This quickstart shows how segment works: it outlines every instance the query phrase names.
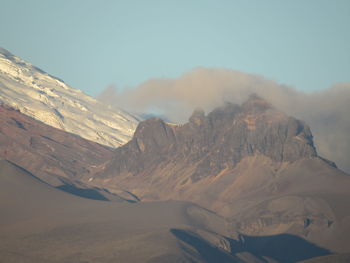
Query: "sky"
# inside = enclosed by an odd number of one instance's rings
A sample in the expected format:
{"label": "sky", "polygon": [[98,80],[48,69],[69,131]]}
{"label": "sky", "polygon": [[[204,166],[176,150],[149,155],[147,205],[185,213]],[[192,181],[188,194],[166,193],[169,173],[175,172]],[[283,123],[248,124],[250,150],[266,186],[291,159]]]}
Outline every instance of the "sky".
{"label": "sky", "polygon": [[350,81],[350,0],[295,0],[291,1],[269,0],[199,0],[179,0],[175,1],[161,0],[128,0],[122,1],[94,0],[62,0],[58,1],[42,0],[21,1],[17,0],[0,0],[1,13],[0,18],[0,46],[51,74],[60,78],[73,87],[79,89],[92,96],[96,96],[108,86],[113,85],[121,89],[133,88],[151,78],[175,78],[198,67],[223,68],[261,75],[276,82],[294,87],[299,90],[310,92],[325,89],[336,83]]}

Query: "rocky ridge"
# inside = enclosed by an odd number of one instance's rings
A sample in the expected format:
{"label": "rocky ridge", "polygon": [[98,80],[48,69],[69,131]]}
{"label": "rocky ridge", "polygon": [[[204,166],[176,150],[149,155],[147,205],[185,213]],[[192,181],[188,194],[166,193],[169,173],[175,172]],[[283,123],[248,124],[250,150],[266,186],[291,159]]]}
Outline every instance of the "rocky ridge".
{"label": "rocky ridge", "polygon": [[111,192],[123,190],[133,193],[142,201],[171,200],[181,200],[194,202],[227,218],[228,231],[234,236],[239,233],[251,236],[266,236],[287,233],[299,236],[328,249],[343,252],[350,252],[350,240],[345,233],[349,233],[350,221],[349,193],[350,177],[336,168],[335,164],[319,156],[314,146],[310,129],[305,123],[279,111],[266,101],[254,95],[241,105],[227,104],[205,115],[203,111],[196,110],[185,125],[178,125],[167,123],[157,118],[150,119],[140,123],[135,132],[133,139],[125,145],[115,150],[113,159],[106,165],[106,169],[92,177],[91,183],[97,186],[108,188]]}
{"label": "rocky ridge", "polygon": [[228,103],[222,107],[214,110],[206,116],[202,110],[196,110],[189,119],[189,122],[183,125],[175,125],[167,123],[158,118],[153,118],[140,123],[136,130],[133,138],[129,143],[115,151],[114,161],[110,163],[105,175],[111,174],[116,175],[121,174],[126,171],[135,175],[142,172],[145,168],[170,159],[183,164],[185,162],[189,165],[196,163],[194,171],[191,176],[192,182],[201,178],[214,175],[225,169],[233,169],[244,157],[259,155],[265,156],[276,162],[292,162],[305,158],[318,157],[313,143],[310,128],[303,122],[279,112],[270,104],[254,94],[241,106]]}

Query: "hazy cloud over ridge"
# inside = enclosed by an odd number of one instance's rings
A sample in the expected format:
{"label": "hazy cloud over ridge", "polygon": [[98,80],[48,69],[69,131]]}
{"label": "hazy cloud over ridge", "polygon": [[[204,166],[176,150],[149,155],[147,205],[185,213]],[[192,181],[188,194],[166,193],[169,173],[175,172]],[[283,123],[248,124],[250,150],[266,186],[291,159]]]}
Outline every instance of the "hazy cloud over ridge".
{"label": "hazy cloud over ridge", "polygon": [[311,127],[319,154],[324,157],[336,162],[339,167],[350,173],[350,83],[337,84],[328,89],[312,93],[305,93],[288,86],[279,84],[264,77],[226,69],[198,68],[175,79],[166,78],[151,79],[141,84],[137,88],[120,91],[112,87],[107,88],[99,95],[99,99],[107,103],[113,104],[135,113],[155,112],[166,117],[172,121],[180,123],[186,122],[194,109],[199,107],[208,112],[225,102],[241,103],[252,93],[256,93],[269,101],[277,108],[308,123]]}

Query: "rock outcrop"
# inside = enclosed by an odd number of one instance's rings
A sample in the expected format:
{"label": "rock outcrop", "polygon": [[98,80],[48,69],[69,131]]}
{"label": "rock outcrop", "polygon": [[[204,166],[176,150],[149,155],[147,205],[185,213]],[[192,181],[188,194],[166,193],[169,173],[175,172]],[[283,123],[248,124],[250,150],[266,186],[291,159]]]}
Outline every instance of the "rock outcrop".
{"label": "rock outcrop", "polygon": [[129,143],[115,151],[114,160],[109,166],[104,174],[113,176],[126,172],[136,175],[148,167],[172,160],[177,163],[181,163],[185,166],[196,163],[196,167],[190,178],[195,182],[201,178],[214,175],[227,168],[233,169],[244,157],[259,155],[265,156],[276,162],[293,162],[305,158],[311,158],[317,156],[309,127],[301,121],[277,111],[267,102],[253,94],[242,106],[228,103],[222,107],[214,110],[206,116],[202,110],[196,110],[185,125],[175,125],[167,123],[158,118],[153,118],[140,123],[136,130],[133,138]]}

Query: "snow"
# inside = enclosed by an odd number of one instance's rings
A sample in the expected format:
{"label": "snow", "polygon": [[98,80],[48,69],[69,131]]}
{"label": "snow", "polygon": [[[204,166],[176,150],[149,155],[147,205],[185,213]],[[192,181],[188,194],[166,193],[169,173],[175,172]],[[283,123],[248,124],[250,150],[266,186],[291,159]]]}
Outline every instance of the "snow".
{"label": "snow", "polygon": [[0,48],[0,102],[4,103],[17,109],[24,114],[52,126],[80,136],[89,140],[112,147],[117,147],[124,144],[130,140],[135,130],[138,123],[138,119],[132,115],[120,109],[104,104],[76,89],[71,88],[62,81],[46,73],[25,61]]}

